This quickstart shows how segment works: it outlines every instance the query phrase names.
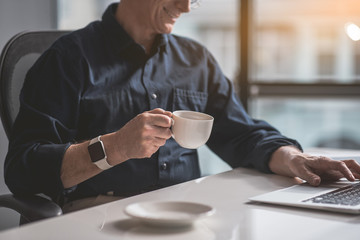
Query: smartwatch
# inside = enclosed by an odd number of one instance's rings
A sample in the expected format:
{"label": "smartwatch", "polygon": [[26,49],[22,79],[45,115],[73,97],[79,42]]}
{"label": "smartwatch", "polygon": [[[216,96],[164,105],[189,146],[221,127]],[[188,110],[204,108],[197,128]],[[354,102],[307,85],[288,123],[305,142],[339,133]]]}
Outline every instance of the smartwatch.
{"label": "smartwatch", "polygon": [[89,154],[92,161],[97,167],[103,170],[106,170],[112,167],[107,161],[107,157],[104,146],[103,142],[101,140],[101,136],[99,136],[97,137],[92,139],[89,144],[88,149]]}

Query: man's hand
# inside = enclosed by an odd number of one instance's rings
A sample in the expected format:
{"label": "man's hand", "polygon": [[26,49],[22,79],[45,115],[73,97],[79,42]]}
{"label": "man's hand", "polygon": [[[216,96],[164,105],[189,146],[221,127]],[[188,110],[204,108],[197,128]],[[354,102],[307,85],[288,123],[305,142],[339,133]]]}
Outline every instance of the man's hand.
{"label": "man's hand", "polygon": [[[159,148],[165,144],[167,139],[171,138],[171,133],[170,129],[171,125],[171,119],[172,113],[159,108],[142,113],[138,115],[127,123],[123,128],[114,133],[112,142],[115,151],[120,155],[118,159],[125,160],[133,158],[140,158],[151,157]],[[109,159],[109,163],[114,165],[119,163],[114,159]]]}
{"label": "man's hand", "polygon": [[[142,158],[149,157],[158,150],[160,146],[164,145],[167,139],[171,137],[171,132],[170,130],[172,113],[161,109],[154,109],[154,110],[142,113],[131,120],[122,128],[115,132],[107,134],[101,136],[106,151],[108,163],[114,166],[131,158]],[[80,183],[100,173],[102,170],[92,163],[90,157],[88,150],[89,140],[81,143],[71,145],[65,153],[62,164],[61,171],[61,178],[64,188],[68,188]]]}
{"label": "man's hand", "polygon": [[313,156],[306,154],[295,148],[290,146],[282,147],[275,151],[270,161],[269,166],[272,171],[278,174],[293,177],[298,177],[306,181],[313,186],[318,186],[323,181],[335,181],[344,177],[350,181],[354,181],[356,179],[360,179],[360,165],[354,160],[333,160],[327,157],[321,156]]}

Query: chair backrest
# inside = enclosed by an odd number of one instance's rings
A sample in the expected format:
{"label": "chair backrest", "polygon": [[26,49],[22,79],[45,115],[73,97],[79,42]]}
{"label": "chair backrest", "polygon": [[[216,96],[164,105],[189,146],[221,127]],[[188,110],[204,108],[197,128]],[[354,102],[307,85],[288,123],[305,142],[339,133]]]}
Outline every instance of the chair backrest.
{"label": "chair backrest", "polygon": [[19,110],[19,96],[26,74],[29,69],[43,52],[58,38],[69,32],[65,31],[37,31],[35,32],[23,32],[16,35],[9,40],[3,49],[0,59],[0,110],[1,118],[7,137],[9,137],[14,121]]}

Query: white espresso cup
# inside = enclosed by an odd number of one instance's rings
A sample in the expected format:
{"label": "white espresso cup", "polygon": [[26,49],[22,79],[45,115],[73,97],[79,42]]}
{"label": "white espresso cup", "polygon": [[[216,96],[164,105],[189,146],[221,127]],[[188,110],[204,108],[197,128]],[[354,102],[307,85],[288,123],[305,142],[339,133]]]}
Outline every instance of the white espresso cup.
{"label": "white espresso cup", "polygon": [[205,144],[209,138],[211,133],[212,128],[214,119],[213,117],[207,114],[199,112],[183,110],[175,111],[174,110],[173,115],[172,136],[180,146],[191,149],[195,149]]}

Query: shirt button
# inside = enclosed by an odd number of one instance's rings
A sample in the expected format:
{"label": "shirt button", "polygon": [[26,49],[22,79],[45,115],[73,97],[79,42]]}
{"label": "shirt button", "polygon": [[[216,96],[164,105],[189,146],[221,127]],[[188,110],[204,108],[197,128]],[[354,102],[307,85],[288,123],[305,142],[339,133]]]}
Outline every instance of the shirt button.
{"label": "shirt button", "polygon": [[151,98],[155,100],[157,99],[157,96],[154,92],[152,95],[151,93]]}
{"label": "shirt button", "polygon": [[166,162],[165,162],[161,164],[160,167],[161,170],[166,170],[167,168],[168,167]]}

